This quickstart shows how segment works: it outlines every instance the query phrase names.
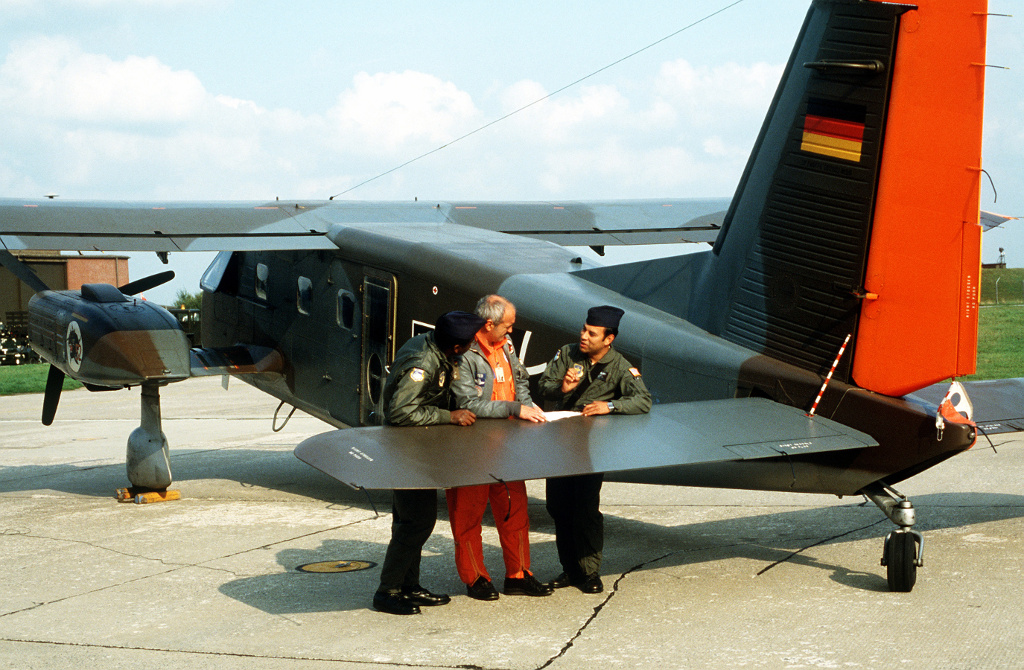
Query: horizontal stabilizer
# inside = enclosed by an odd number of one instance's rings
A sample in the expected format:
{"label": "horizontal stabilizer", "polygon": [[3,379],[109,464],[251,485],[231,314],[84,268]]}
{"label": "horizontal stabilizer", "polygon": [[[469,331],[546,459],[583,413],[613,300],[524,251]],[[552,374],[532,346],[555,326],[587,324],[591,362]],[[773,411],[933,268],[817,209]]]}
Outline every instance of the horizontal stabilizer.
{"label": "horizontal stabilizer", "polygon": [[980,213],[980,222],[985,232],[997,227],[1008,221],[1018,220],[1020,217],[1007,216],[982,210]]}
{"label": "horizontal stabilizer", "polygon": [[[1012,378],[980,381],[961,382],[969,397],[974,408],[973,419],[976,423],[980,433],[987,434],[1007,433],[1024,431],[1024,378]],[[916,400],[936,408],[949,389],[948,381],[926,387],[905,397],[909,400]]]}
{"label": "horizontal stabilizer", "polygon": [[351,487],[373,489],[402,488],[443,488],[506,481],[517,481],[579,474],[656,468],[706,462],[748,460],[876,446],[876,442],[869,436],[822,417],[808,417],[804,411],[762,399],[751,398],[654,405],[650,414],[626,416],[572,417],[543,424],[503,420],[478,420],[473,426],[381,427],[354,428],[321,433],[302,442],[295,448],[296,457]]}

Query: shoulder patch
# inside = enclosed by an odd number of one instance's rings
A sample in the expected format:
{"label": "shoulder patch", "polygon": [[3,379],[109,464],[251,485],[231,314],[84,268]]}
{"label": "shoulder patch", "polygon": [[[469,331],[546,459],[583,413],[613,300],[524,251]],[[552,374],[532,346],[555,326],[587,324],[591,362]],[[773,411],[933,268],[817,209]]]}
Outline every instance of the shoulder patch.
{"label": "shoulder patch", "polygon": [[630,367],[629,371],[635,378],[639,378],[641,375],[640,371],[635,367]]}
{"label": "shoulder patch", "polygon": [[412,368],[409,376],[412,381],[417,383],[422,382],[425,376],[425,371],[420,368]]}

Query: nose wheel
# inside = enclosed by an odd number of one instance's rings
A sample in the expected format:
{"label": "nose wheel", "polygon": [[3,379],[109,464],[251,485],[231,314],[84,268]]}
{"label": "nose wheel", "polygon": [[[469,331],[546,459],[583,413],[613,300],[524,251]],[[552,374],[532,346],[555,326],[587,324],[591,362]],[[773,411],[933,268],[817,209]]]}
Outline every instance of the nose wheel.
{"label": "nose wheel", "polygon": [[890,533],[885,540],[881,565],[887,568],[887,580],[891,592],[910,592],[916,583],[917,567],[924,564],[920,556],[923,547],[923,538],[920,533],[916,531],[899,529]]}
{"label": "nose wheel", "polygon": [[912,529],[916,521],[916,513],[911,502],[902,494],[881,482],[877,482],[864,488],[861,492],[879,507],[898,528],[890,533],[885,539],[881,563],[887,570],[887,581],[891,592],[911,592],[916,582],[917,568],[923,566],[924,537],[921,533]]}

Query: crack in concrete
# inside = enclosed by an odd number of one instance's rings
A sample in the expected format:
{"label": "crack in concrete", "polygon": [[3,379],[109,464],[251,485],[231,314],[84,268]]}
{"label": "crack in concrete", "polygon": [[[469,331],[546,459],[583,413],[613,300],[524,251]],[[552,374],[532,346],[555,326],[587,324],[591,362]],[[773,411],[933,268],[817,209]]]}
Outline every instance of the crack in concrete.
{"label": "crack in concrete", "polygon": [[110,645],[8,638],[0,637],[0,642],[47,645],[78,648],[154,652],[183,655],[194,655],[218,658],[223,657],[316,662],[334,664],[378,666],[384,665],[395,667],[417,668],[423,670],[434,668],[449,670],[487,670],[481,666],[471,664],[443,665],[434,664],[426,665],[398,662],[385,662],[365,660],[351,660],[289,655],[266,655],[237,652],[223,652],[119,645]]}
{"label": "crack in concrete", "polygon": [[[566,655],[591,624],[596,620],[600,613],[618,592],[620,585],[626,577],[651,565],[678,555],[692,553],[725,549],[752,544],[748,542],[741,542],[733,544],[677,550],[666,553],[658,557],[641,562],[627,570],[616,578],[611,589],[605,599],[595,607],[593,612],[570,639],[563,646],[558,653],[536,668],[536,670],[543,670],[549,667],[556,661]],[[886,519],[881,519],[864,526],[836,534],[805,546],[774,562],[754,575],[760,576],[772,568],[790,560],[808,549],[837,540],[851,534],[864,531],[886,521]]]}
{"label": "crack in concrete", "polygon": [[667,553],[659,557],[647,560],[636,565],[624,572],[616,578],[606,597],[595,607],[593,612],[572,637],[566,643],[558,653],[539,666],[536,670],[543,670],[565,655],[574,645],[576,640],[580,638],[587,628],[596,620],[600,613],[618,592],[620,583],[629,575],[647,566],[680,553],[686,553],[686,549]]}
{"label": "crack in concrete", "polygon": [[35,534],[27,530],[23,531],[17,531],[6,529],[0,533],[0,536],[14,535],[59,543],[66,543],[79,544],[104,551],[110,552],[124,557],[156,562],[167,566],[186,567],[190,564],[173,562],[160,558],[155,558],[138,554],[131,553],[108,547],[90,541],[71,538],[61,538]]}
{"label": "crack in concrete", "polygon": [[72,594],[65,597],[49,601],[35,603],[31,606],[0,614],[0,618],[33,610],[42,607],[97,593],[155,577],[165,575],[188,568],[195,568],[222,572],[237,578],[250,575],[242,575],[232,570],[206,565],[208,563],[238,556],[252,551],[269,549],[277,545],[327,532],[331,532],[358,524],[371,519],[372,517],[367,518],[288,538],[257,547],[251,547],[241,551],[208,559],[200,563],[181,563],[120,551],[84,540],[51,537],[34,534],[27,530],[15,529],[3,529],[0,536],[14,535],[55,542],[73,543],[82,544],[97,549],[110,552],[125,557],[154,562],[170,567],[170,569],[122,581],[84,592]]}

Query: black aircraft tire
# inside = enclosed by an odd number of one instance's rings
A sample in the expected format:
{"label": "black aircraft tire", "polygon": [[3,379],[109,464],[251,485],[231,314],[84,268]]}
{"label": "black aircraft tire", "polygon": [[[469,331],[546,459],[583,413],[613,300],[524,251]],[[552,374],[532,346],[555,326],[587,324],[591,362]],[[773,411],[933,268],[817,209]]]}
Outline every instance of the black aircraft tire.
{"label": "black aircraft tire", "polygon": [[917,548],[914,534],[903,532],[894,532],[890,537],[886,547],[887,580],[891,592],[911,592],[916,582],[917,560]]}

